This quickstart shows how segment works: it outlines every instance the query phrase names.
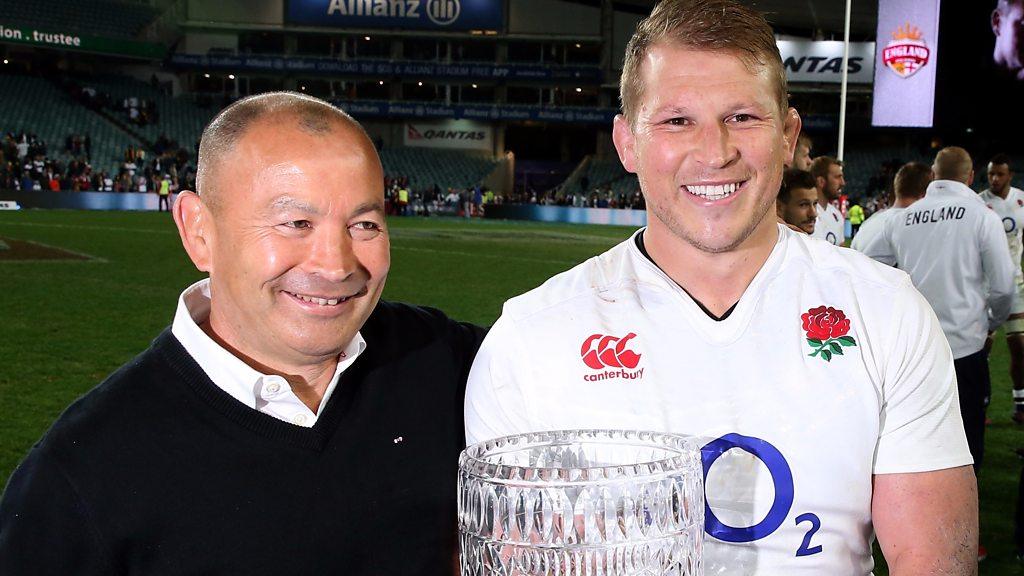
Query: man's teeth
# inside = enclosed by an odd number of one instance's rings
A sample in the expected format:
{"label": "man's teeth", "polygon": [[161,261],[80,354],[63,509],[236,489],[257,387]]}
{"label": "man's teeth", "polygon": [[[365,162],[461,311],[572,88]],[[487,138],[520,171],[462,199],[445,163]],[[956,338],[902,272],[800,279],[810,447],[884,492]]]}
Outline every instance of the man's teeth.
{"label": "man's teeth", "polygon": [[348,300],[350,297],[337,298],[333,299],[327,299],[292,293],[292,295],[301,300],[311,303],[317,304],[321,306],[333,306]]}
{"label": "man's teeth", "polygon": [[718,200],[729,196],[738,189],[740,183],[731,183],[720,185],[689,185],[684,187],[692,194],[708,200]]}

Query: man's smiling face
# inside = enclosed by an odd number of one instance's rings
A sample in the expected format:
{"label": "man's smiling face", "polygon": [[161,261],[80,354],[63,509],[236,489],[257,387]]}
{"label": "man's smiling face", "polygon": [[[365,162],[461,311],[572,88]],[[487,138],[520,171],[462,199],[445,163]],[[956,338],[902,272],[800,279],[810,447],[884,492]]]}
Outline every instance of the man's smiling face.
{"label": "man's smiling face", "polygon": [[705,252],[727,252],[741,245],[760,226],[775,225],[773,205],[781,182],[784,161],[792,157],[799,126],[798,116],[781,108],[769,69],[762,66],[749,67],[733,53],[693,49],[664,43],[651,47],[643,63],[641,93],[633,123],[621,117],[616,120],[615,141],[625,168],[638,175],[650,212],[649,227],[664,227],[669,233]]}

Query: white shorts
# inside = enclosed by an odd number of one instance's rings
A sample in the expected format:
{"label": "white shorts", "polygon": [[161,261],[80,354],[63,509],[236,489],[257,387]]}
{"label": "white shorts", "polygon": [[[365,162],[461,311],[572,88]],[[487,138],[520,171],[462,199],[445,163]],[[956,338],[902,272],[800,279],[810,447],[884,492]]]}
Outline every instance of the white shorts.
{"label": "white shorts", "polygon": [[1017,289],[1012,303],[1010,315],[1024,314],[1024,275],[1018,274],[1015,279]]}

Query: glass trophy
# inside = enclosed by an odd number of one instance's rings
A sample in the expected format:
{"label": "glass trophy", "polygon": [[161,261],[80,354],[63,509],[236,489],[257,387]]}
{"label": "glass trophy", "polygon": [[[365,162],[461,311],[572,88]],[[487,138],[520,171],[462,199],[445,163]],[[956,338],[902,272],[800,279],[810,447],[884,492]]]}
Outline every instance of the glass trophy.
{"label": "glass trophy", "polygon": [[705,507],[699,443],[680,435],[635,431],[575,430],[530,433],[499,438],[469,446],[460,457],[458,510],[461,552],[461,576],[686,576],[702,574],[702,551]]}

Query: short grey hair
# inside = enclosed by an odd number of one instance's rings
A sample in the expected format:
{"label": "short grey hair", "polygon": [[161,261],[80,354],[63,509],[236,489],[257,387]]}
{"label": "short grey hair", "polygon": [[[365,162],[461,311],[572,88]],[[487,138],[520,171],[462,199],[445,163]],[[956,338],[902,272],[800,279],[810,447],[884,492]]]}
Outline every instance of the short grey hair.
{"label": "short grey hair", "polygon": [[971,157],[965,149],[955,146],[949,146],[939,151],[933,163],[933,168],[935,179],[952,180],[967,183],[973,169],[973,162]]}
{"label": "short grey hair", "polygon": [[273,115],[287,116],[295,119],[297,128],[317,136],[327,136],[338,123],[355,128],[369,141],[362,126],[346,113],[323,100],[297,92],[278,91],[251,96],[239,100],[220,111],[204,130],[199,144],[196,191],[208,206],[216,205],[212,175],[219,162],[232,150],[239,140],[253,124],[266,117]]}

